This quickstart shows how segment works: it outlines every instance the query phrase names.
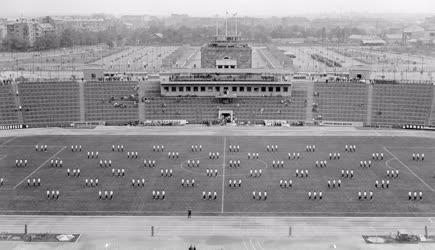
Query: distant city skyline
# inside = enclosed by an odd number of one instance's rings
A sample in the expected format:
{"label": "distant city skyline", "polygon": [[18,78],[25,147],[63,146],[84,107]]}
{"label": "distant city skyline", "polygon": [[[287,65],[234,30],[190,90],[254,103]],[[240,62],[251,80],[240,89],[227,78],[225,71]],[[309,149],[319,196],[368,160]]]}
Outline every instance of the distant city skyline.
{"label": "distant city skyline", "polygon": [[213,16],[217,15],[224,16],[227,11],[230,13],[236,13],[240,16],[289,16],[323,14],[335,14],[339,15],[354,12],[363,14],[365,13],[396,14],[411,14],[424,13],[430,15],[435,15],[435,1],[431,0],[360,0],[356,1],[352,0],[306,0],[302,1],[282,0],[236,0],[222,0],[218,1],[198,0],[186,0],[182,1],[174,0],[161,0],[157,1],[145,0],[109,0],[77,0],[73,1],[59,0],[3,0],[0,12],[0,16],[10,18],[39,16],[50,15],[87,15],[95,13],[102,13],[118,15],[146,15],[167,16],[171,14],[186,14],[192,16]]}

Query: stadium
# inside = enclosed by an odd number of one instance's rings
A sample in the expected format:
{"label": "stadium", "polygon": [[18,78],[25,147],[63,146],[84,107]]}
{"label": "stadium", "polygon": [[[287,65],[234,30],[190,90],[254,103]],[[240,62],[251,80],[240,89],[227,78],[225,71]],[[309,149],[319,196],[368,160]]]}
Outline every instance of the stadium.
{"label": "stadium", "polygon": [[[75,80],[4,80],[0,86],[0,158],[1,172],[0,213],[4,215],[28,216],[32,215],[71,216],[120,216],[155,216],[143,222],[146,228],[158,224],[160,240],[148,240],[155,249],[167,249],[160,242],[167,234],[217,236],[228,227],[234,226],[234,237],[269,235],[284,237],[290,235],[289,226],[329,219],[348,222],[351,233],[357,231],[358,223],[375,223],[370,217],[386,218],[385,228],[393,228],[395,219],[415,217],[415,220],[402,220],[415,230],[420,219],[435,216],[434,162],[435,89],[432,81],[383,79],[370,78],[371,71],[364,66],[347,68],[349,72],[321,73],[302,73],[289,66],[290,60],[281,49],[252,47],[237,36],[217,35],[213,41],[199,48],[187,47],[131,48],[106,56],[83,68],[83,75]],[[235,244],[229,236],[222,236],[221,244],[192,239],[178,239],[174,245],[192,242],[204,249],[284,249],[287,241],[274,243],[249,238]],[[187,222],[172,220],[172,216],[186,216],[189,210],[198,219],[192,232],[182,225]],[[234,220],[248,220],[253,216],[259,217],[257,226],[233,225]],[[335,69],[338,65],[316,55],[317,59]],[[344,249],[352,249],[352,241],[343,240]],[[209,221],[218,228],[211,231],[203,224]],[[61,223],[53,226],[53,230],[58,230],[65,225]],[[87,231],[66,225],[67,230]],[[118,60],[128,60],[126,64],[115,65]],[[148,64],[141,64],[146,53]],[[18,222],[14,225],[17,230],[22,225]]]}

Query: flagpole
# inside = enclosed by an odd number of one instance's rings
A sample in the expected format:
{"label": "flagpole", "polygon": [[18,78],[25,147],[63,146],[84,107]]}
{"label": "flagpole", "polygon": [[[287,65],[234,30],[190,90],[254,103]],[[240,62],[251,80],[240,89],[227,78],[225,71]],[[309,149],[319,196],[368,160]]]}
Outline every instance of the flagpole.
{"label": "flagpole", "polygon": [[225,35],[227,39],[228,36],[228,12],[227,10],[225,17]]}

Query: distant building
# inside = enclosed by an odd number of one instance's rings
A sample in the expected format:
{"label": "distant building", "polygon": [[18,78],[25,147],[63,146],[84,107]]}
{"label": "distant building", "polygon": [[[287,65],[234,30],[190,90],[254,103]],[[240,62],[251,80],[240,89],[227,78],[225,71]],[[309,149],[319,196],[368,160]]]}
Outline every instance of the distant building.
{"label": "distant building", "polygon": [[252,68],[252,48],[248,44],[241,42],[238,36],[216,36],[214,41],[205,45],[201,49],[201,67],[204,68],[242,68],[240,69]]}
{"label": "distant building", "polygon": [[56,17],[58,18],[54,18],[56,25],[60,27],[60,29],[70,29],[82,31],[87,31],[96,32],[103,31],[107,29],[110,23],[111,22],[109,22],[102,18],[97,18],[75,17]]}
{"label": "distant building", "polygon": [[367,40],[365,39],[361,41],[361,45],[366,46],[381,46],[386,45],[386,42],[384,40],[380,39],[373,39]]}
{"label": "distant building", "polygon": [[349,78],[352,79],[369,79],[370,77],[371,71],[369,67],[365,65],[353,65],[349,70]]}
{"label": "distant building", "polygon": [[5,19],[0,19],[0,42],[4,39],[6,38],[7,34],[7,20]]}
{"label": "distant building", "polygon": [[55,32],[55,28],[52,24],[48,23],[40,23],[32,19],[19,19],[13,23],[7,24],[7,37],[14,38],[22,40],[27,41],[29,46],[32,47],[37,39],[47,34]]}
{"label": "distant building", "polygon": [[305,42],[305,38],[274,38],[276,39],[272,39],[272,41],[274,44],[283,45],[287,45],[304,44]]}
{"label": "distant building", "polygon": [[40,36],[38,27],[39,23],[33,20],[23,19],[19,19],[15,22],[7,25],[7,35],[8,37],[26,41],[28,42],[29,46],[33,46],[38,36],[39,37]]}
{"label": "distant building", "polygon": [[125,15],[120,17],[120,21],[129,27],[134,28],[140,28],[147,27],[149,22],[152,18],[151,16],[143,15]]}
{"label": "distant building", "polygon": [[385,41],[390,44],[401,44],[403,40],[403,35],[402,33],[398,33],[396,34],[386,34],[385,37]]}
{"label": "distant building", "polygon": [[352,35],[348,37],[348,40],[352,43],[362,45],[383,45],[387,43],[381,39],[377,36],[371,35]]}
{"label": "distant building", "polygon": [[425,34],[425,29],[422,27],[418,25],[411,25],[403,29],[403,37],[404,43],[414,39],[417,40],[418,38],[422,38]]}

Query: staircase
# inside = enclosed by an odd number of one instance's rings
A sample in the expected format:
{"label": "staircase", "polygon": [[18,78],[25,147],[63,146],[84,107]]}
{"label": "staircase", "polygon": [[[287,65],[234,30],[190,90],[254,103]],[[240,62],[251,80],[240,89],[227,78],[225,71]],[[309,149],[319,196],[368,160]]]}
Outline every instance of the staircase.
{"label": "staircase", "polygon": [[139,87],[138,92],[139,96],[138,111],[139,122],[142,123],[144,122],[146,117],[145,116],[145,104],[146,103],[142,102],[142,98],[144,97],[145,93],[146,85],[145,87],[146,82],[145,81],[141,81],[140,83],[139,81]]}
{"label": "staircase", "polygon": [[79,83],[79,96],[80,114],[80,121],[83,122],[85,121],[85,108],[84,91],[84,84],[81,80]]}
{"label": "staircase", "polygon": [[18,111],[17,112],[18,120],[19,124],[24,124],[23,114],[22,110],[19,110],[20,105],[22,107],[20,95],[21,94],[17,95],[16,94],[18,91],[18,84],[16,83],[12,83],[12,87],[14,96],[15,106],[16,107]]}
{"label": "staircase", "polygon": [[372,112],[373,94],[373,85],[371,84],[368,85],[367,102],[367,108],[366,106],[367,112],[366,121],[366,125],[370,126],[372,122],[371,120],[372,118]]}
{"label": "staircase", "polygon": [[310,125],[314,124],[313,120],[314,116],[313,117],[312,105],[314,102],[314,85],[315,83],[311,81],[304,81],[300,82],[293,82],[292,85],[292,91],[300,90],[305,91],[306,91],[306,101],[305,114],[306,112],[305,119],[305,124]]}
{"label": "staircase", "polygon": [[435,87],[433,87],[432,90],[433,94],[432,92],[432,101],[431,108],[428,119],[426,124],[431,126],[435,126]]}

